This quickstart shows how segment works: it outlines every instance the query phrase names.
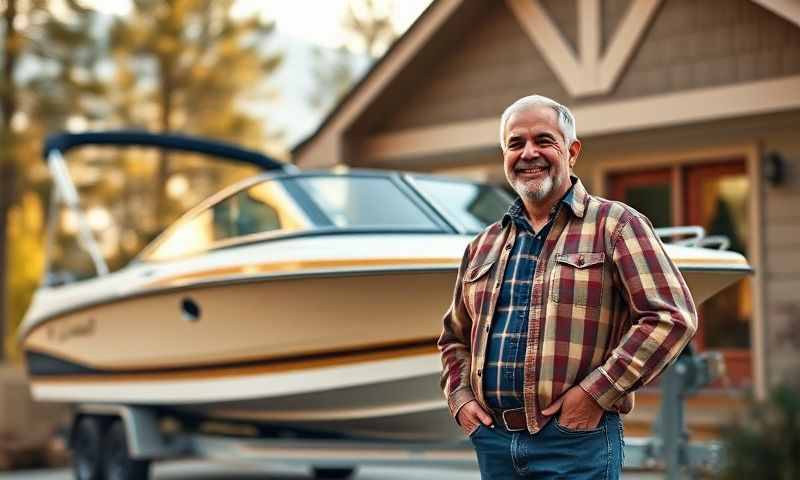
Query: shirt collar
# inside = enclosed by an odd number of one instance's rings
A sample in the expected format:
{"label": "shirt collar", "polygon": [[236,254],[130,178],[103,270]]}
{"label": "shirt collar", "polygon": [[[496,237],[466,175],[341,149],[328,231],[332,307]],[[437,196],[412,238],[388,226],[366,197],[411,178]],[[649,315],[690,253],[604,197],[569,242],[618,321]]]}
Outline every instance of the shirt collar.
{"label": "shirt collar", "polygon": [[[588,195],[579,178],[571,174],[570,178],[572,185],[565,194],[560,201],[555,204],[550,214],[551,220],[555,215],[560,207],[563,203],[572,211],[575,216],[582,218],[585,211],[585,203],[588,199]],[[517,225],[529,227],[529,223],[525,215],[524,205],[519,196],[512,204],[504,215],[501,221],[502,226],[506,227],[510,221],[514,220]]]}

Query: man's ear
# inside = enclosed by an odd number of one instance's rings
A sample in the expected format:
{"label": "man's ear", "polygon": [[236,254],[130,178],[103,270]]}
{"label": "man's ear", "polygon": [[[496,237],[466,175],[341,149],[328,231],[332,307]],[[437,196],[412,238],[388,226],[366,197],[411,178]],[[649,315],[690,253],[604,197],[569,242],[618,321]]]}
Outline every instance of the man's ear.
{"label": "man's ear", "polygon": [[582,146],[581,141],[577,139],[572,142],[569,148],[569,162],[570,168],[574,168],[574,166],[581,151]]}

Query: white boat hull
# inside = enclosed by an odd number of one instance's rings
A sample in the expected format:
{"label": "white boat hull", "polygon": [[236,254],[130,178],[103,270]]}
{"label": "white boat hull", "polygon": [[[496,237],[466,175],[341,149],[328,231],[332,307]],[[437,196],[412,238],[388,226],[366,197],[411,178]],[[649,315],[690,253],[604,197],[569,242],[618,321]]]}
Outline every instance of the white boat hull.
{"label": "white boat hull", "polygon": [[[435,344],[453,289],[458,258],[443,254],[461,251],[467,239],[455,237],[432,243],[430,237],[407,238],[401,247],[389,245],[379,252],[380,241],[360,249],[347,244],[350,252],[370,251],[374,255],[326,264],[323,259],[299,259],[290,271],[273,250],[253,248],[252,255],[225,253],[214,267],[179,265],[152,276],[133,269],[108,280],[120,296],[82,300],[77,293],[70,307],[43,313],[46,296],[36,298],[40,319],[31,321],[23,343],[28,356],[33,395],[39,400],[90,403],[103,402],[157,406],[208,417],[251,421],[353,436],[439,440],[463,437],[450,418],[439,388],[440,360]],[[715,264],[694,249],[667,246],[699,303],[747,273],[746,265],[736,264],[732,253],[717,255]],[[327,238],[329,249],[336,250],[337,243]],[[404,256],[390,259],[388,249]],[[188,300],[199,308],[186,310]],[[248,258],[247,268],[240,267],[242,258]],[[297,257],[297,249],[286,253]]]}

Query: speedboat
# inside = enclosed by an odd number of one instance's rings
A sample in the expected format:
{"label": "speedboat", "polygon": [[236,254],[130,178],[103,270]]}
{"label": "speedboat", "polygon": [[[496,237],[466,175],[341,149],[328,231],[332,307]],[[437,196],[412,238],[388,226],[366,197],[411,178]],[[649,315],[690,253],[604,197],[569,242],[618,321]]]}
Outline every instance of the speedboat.
{"label": "speedboat", "polygon": [[[201,418],[251,422],[347,436],[437,440],[462,438],[448,413],[439,385],[441,362],[436,346],[443,314],[448,307],[462,253],[473,235],[500,217],[513,199],[503,190],[489,185],[420,174],[389,171],[302,171],[261,154],[219,142],[174,135],[157,135],[138,132],[102,132],[51,136],[43,150],[55,184],[51,207],[75,209],[82,244],[94,262],[95,275],[79,280],[50,271],[34,297],[19,332],[35,400],[146,406]],[[199,153],[259,166],[264,172],[225,188],[185,213],[127,265],[110,273],[86,221],[64,157],[69,150],[86,145],[137,145]],[[665,245],[666,251],[681,270],[698,304],[751,271],[746,259],[737,253],[701,247],[703,232],[694,230],[690,238]],[[666,240],[685,236],[685,230],[660,231]]]}

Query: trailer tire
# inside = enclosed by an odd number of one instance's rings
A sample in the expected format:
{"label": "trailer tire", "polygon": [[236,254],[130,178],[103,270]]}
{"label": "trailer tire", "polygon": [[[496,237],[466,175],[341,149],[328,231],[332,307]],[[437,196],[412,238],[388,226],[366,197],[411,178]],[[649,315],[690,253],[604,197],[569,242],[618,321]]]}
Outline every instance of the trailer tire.
{"label": "trailer tire", "polygon": [[342,480],[352,478],[355,472],[355,468],[321,468],[315,467],[313,470],[314,478],[320,480]]}
{"label": "trailer tire", "polygon": [[72,466],[75,480],[104,480],[103,471],[102,445],[105,423],[101,418],[90,416],[81,416],[76,422],[71,438],[72,456]]}
{"label": "trailer tire", "polygon": [[145,480],[149,479],[150,462],[146,460],[138,460],[130,458],[124,422],[116,418],[112,423],[107,432],[106,432],[102,457],[103,465],[103,480]]}

